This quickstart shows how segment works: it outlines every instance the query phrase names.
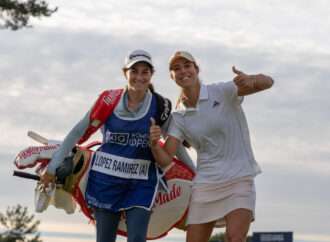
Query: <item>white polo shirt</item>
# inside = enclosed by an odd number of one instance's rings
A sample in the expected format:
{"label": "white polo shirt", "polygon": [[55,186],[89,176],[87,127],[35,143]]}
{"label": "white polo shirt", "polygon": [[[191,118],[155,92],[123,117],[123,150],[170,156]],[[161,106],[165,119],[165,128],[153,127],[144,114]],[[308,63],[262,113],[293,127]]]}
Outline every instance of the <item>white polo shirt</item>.
{"label": "white polo shirt", "polygon": [[255,159],[252,151],[247,123],[244,113],[241,107],[242,97],[237,96],[237,87],[232,81],[207,85],[201,84],[199,99],[196,108],[187,108],[181,102],[176,110],[172,114],[168,134],[175,137],[180,140],[186,140],[197,150],[197,173],[194,180],[195,184],[204,183],[219,183],[231,181],[235,179],[247,176],[256,176],[261,171]]}

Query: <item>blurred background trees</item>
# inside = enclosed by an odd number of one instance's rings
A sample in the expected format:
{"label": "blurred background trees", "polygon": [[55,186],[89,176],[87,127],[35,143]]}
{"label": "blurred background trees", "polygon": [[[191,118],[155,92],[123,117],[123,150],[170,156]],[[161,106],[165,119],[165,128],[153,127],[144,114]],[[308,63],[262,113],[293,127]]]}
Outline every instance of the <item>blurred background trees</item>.
{"label": "blurred background trees", "polygon": [[19,204],[12,207],[8,207],[5,213],[0,212],[0,242],[43,242],[39,239],[40,235],[38,231],[38,227],[41,221],[35,219],[34,215],[29,215],[27,207],[23,207]]}
{"label": "blurred background trees", "polygon": [[58,7],[52,8],[54,9],[49,8],[48,3],[44,1],[36,0],[19,1],[17,0],[0,0],[0,29],[6,29],[17,30],[26,27],[32,27],[29,23],[30,17],[35,17],[39,18],[44,17],[50,17],[53,13],[57,11]]}

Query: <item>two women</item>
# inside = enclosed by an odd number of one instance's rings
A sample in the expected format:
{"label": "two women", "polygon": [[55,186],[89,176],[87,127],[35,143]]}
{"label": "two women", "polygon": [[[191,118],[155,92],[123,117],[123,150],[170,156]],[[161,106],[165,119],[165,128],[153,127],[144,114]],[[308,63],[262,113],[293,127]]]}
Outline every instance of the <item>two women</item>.
{"label": "two women", "polygon": [[160,147],[158,142],[161,132],[160,127],[151,119],[150,138],[152,151],[156,160],[165,163],[170,163],[172,158],[181,142],[186,141],[197,150],[197,172],[194,180],[187,222],[188,226],[187,235],[187,242],[207,242],[215,225],[226,226],[226,236],[228,242],[245,242],[250,224],[254,218],[255,200],[256,196],[255,191],[254,178],[260,171],[259,167],[254,158],[251,147],[247,123],[241,105],[244,96],[252,94],[270,88],[273,84],[272,78],[262,74],[248,75],[233,67],[233,71],[236,75],[231,82],[221,82],[208,85],[202,83],[199,77],[199,67],[193,56],[189,53],[184,51],[178,51],[171,57],[169,65],[171,77],[181,89],[181,94],[178,101],[176,109],[172,114],[172,118],[169,126],[168,135],[164,147]]}
{"label": "two women", "polygon": [[[168,131],[169,135],[163,148],[158,144],[161,134],[161,127],[169,116],[169,101],[152,91],[150,83],[154,70],[150,55],[144,51],[133,51],[127,58],[123,70],[128,83],[124,90],[114,90],[104,93],[94,106],[86,115],[69,133],[58,151],[52,159],[42,180],[45,185],[55,180],[55,172],[65,157],[77,143],[87,139],[89,135],[102,126],[103,142],[95,156],[91,167],[86,194],[87,203],[93,208],[96,221],[98,242],[115,241],[118,224],[121,214],[125,213],[127,223],[128,241],[140,242],[145,241],[147,229],[154,197],[159,182],[157,166],[165,166],[171,163],[173,157],[181,143],[185,140],[197,150],[197,173],[194,181],[189,213],[187,221],[188,225],[187,242],[207,242],[216,223],[226,226],[226,235],[229,242],[244,241],[251,222],[254,218],[255,196],[254,178],[260,171],[252,152],[247,125],[241,105],[244,96],[272,87],[273,81],[270,77],[261,74],[249,75],[232,68],[236,76],[232,82],[204,85],[199,78],[199,67],[191,54],[183,51],[176,52],[170,61],[170,76],[182,89],[176,110],[173,114]],[[110,104],[113,112],[104,117],[103,107]]]}
{"label": "two women", "polygon": [[58,151],[52,158],[46,172],[42,177],[42,181],[46,186],[50,183],[55,181],[55,172],[76,144],[85,141],[94,132],[102,126],[103,142],[93,158],[85,196],[87,202],[93,211],[96,222],[97,242],[115,242],[118,225],[123,212],[126,217],[128,242],[146,242],[146,236],[151,210],[159,184],[158,166],[164,166],[163,162],[159,160],[156,164],[149,145],[149,138],[150,118],[156,120],[158,125],[163,126],[171,113],[171,104],[169,100],[155,93],[151,85],[151,79],[154,72],[154,68],[150,54],[142,50],[136,50],[127,56],[123,69],[124,75],[127,80],[127,86],[123,89],[110,90],[103,92],[92,108],[78,124],[67,135]]}

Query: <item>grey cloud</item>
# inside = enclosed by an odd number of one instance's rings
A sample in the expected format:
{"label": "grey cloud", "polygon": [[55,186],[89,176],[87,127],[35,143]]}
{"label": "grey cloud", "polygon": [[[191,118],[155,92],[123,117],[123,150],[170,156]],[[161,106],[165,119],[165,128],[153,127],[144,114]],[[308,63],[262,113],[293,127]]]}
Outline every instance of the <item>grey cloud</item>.
{"label": "grey cloud", "polygon": [[[257,219],[256,221],[261,228],[272,231],[285,228],[291,229],[297,233],[326,233],[328,224],[324,222],[329,215],[329,210],[324,209],[330,200],[330,194],[326,192],[328,185],[330,181],[329,176],[321,176],[313,170],[307,170],[302,167],[297,166],[296,169],[288,169],[286,166],[273,164],[263,165],[263,173],[257,177],[257,195],[258,199],[257,206]],[[313,221],[313,226],[309,223],[299,223],[296,221],[305,220]],[[285,161],[290,165],[290,160]],[[258,217],[263,217],[258,222]]]}
{"label": "grey cloud", "polygon": [[[35,31],[27,37],[25,32],[18,33],[18,38],[11,33],[7,34],[1,33],[6,44],[0,50],[8,58],[9,64],[0,65],[0,70],[5,74],[1,86],[5,89],[20,81],[23,87],[20,97],[7,97],[0,107],[3,113],[10,113],[11,123],[18,125],[29,125],[33,123],[40,127],[46,123],[52,127],[51,120],[68,128],[65,124],[70,123],[82,115],[91,104],[99,91],[108,86],[122,86],[124,80],[120,70],[123,58],[129,50],[137,48],[144,48],[153,53],[156,64],[155,83],[161,93],[168,88],[177,88],[169,78],[166,62],[176,48],[189,49],[200,61],[201,75],[205,82],[211,82],[232,79],[231,65],[235,65],[248,73],[263,72],[272,75],[276,82],[272,90],[246,98],[244,105],[249,121],[255,126],[259,126],[263,136],[271,137],[293,135],[304,138],[302,135],[311,135],[315,140],[319,137],[317,125],[330,117],[328,112],[330,104],[327,100],[327,90],[330,84],[325,81],[330,71],[326,67],[329,62],[329,56],[324,54],[300,53],[292,52],[286,60],[281,59],[281,52],[274,52],[265,49],[233,48],[220,44],[208,44],[194,46],[194,41],[186,48],[181,45],[177,47],[150,39],[145,35],[136,35],[133,39],[139,40],[136,45],[133,41],[99,33],[83,32],[53,32]],[[325,140],[330,128],[324,127],[324,131],[321,135]],[[83,106],[84,110],[75,111],[78,106]],[[172,95],[170,99],[174,100],[176,96]],[[79,115],[71,114],[78,111]],[[15,113],[8,111],[14,109]]]}
{"label": "grey cloud", "polygon": [[16,154],[4,153],[0,153],[0,169],[1,185],[0,189],[1,197],[0,209],[2,210],[6,208],[7,206],[11,206],[15,205],[19,203],[23,205],[31,207],[32,203],[34,185],[29,181],[25,179],[20,178],[12,176],[14,168],[13,161]]}

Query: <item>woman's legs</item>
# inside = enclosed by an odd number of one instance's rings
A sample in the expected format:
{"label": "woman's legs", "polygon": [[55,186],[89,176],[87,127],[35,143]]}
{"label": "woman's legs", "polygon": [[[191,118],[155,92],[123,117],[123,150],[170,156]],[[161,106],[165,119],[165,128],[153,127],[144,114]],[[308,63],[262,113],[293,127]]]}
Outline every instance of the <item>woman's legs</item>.
{"label": "woman's legs", "polygon": [[247,209],[240,208],[235,210],[231,212],[225,216],[226,224],[226,231],[225,235],[226,239],[227,242],[245,242],[246,240],[247,235],[253,216],[252,211],[251,211]]}
{"label": "woman's legs", "polygon": [[[245,242],[247,235],[253,216],[252,211],[245,209],[236,209],[225,216],[226,224],[226,231],[225,236],[227,242]],[[207,223],[201,224],[193,224],[188,226],[187,233],[187,237],[186,242],[207,242],[211,235],[213,228],[215,224],[215,221]]]}
{"label": "woman's legs", "polygon": [[145,242],[146,240],[147,230],[151,213],[152,212],[142,208],[135,207],[130,209],[126,210],[126,220],[127,228],[128,242]]}
{"label": "woman's legs", "polygon": [[187,242],[208,242],[214,226],[215,225],[215,221],[211,222],[202,224],[194,224],[188,225],[186,239]]}
{"label": "woman's legs", "polygon": [[115,242],[117,230],[121,214],[120,212],[115,213],[108,210],[99,208],[95,208],[94,215],[95,215],[96,223],[96,232],[97,242]]}

